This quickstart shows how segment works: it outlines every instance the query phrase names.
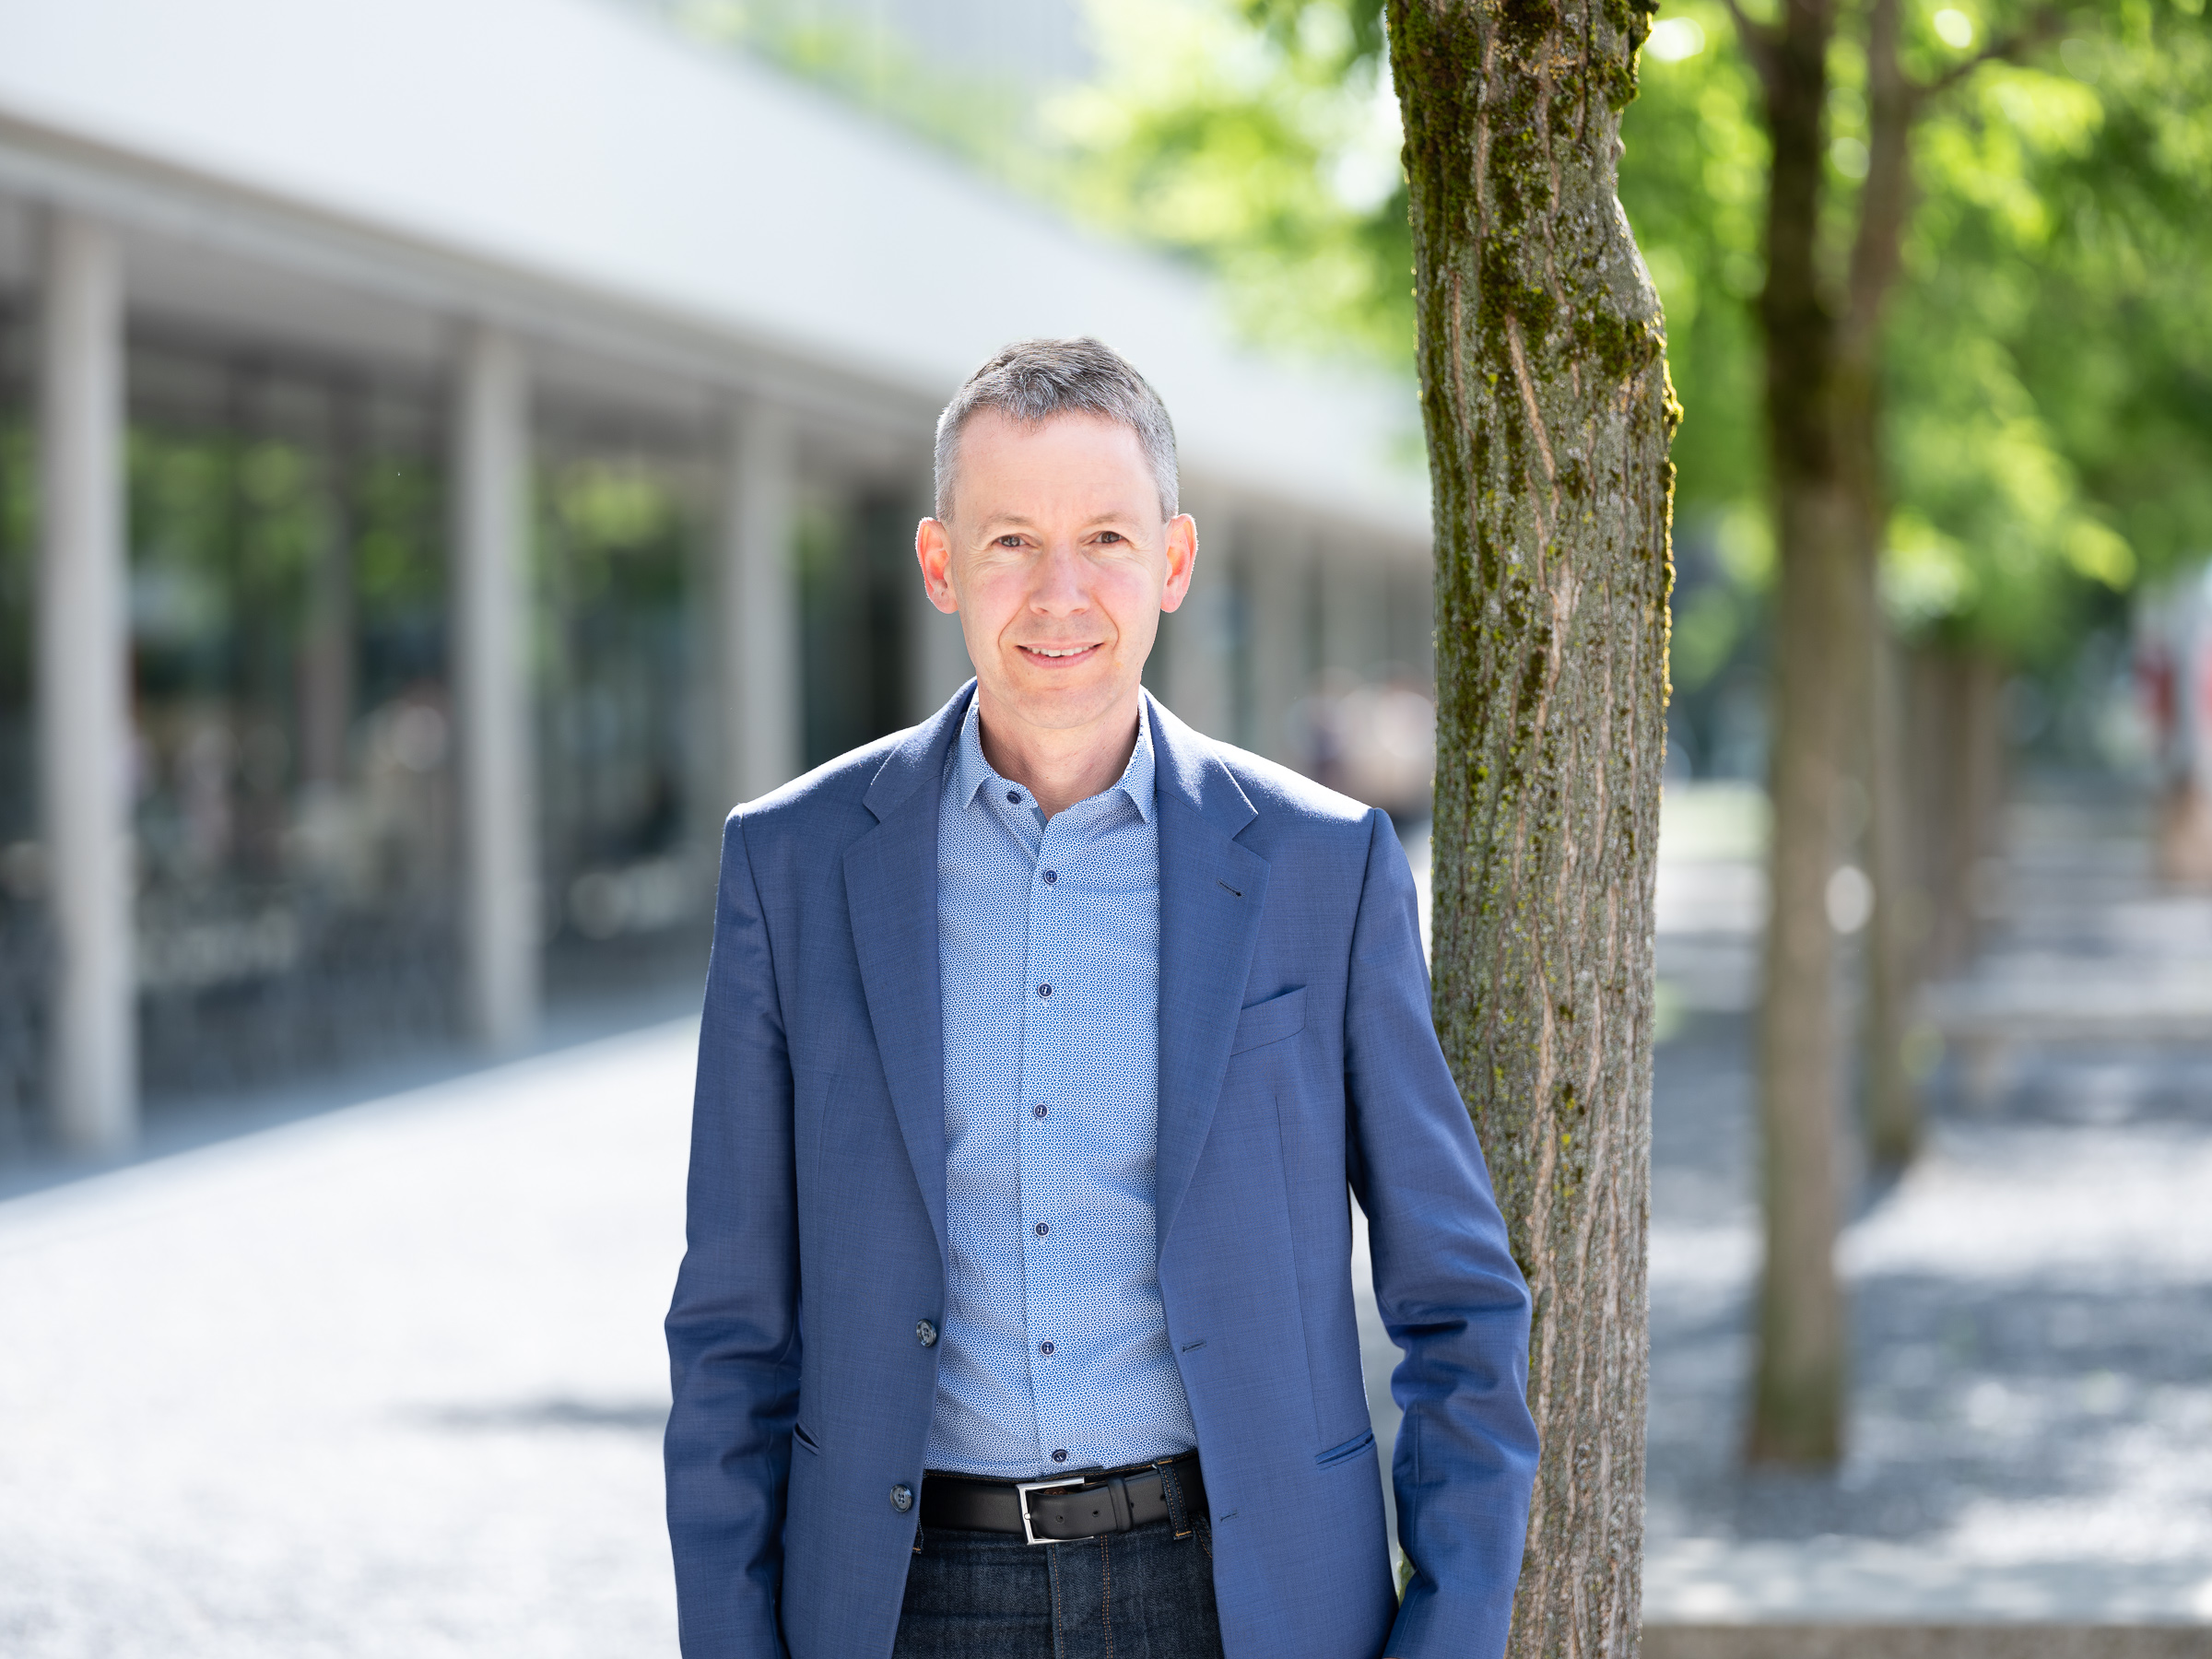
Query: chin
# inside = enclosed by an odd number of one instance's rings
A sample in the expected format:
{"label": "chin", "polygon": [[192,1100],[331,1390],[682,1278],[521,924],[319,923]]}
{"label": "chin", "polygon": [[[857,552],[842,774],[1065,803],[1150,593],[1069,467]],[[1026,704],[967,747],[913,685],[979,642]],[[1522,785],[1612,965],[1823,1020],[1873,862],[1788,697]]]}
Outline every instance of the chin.
{"label": "chin", "polygon": [[1009,700],[1017,715],[1030,724],[1046,728],[1080,726],[1100,716],[1117,699],[1117,688],[1103,684],[1027,686],[1017,688]]}

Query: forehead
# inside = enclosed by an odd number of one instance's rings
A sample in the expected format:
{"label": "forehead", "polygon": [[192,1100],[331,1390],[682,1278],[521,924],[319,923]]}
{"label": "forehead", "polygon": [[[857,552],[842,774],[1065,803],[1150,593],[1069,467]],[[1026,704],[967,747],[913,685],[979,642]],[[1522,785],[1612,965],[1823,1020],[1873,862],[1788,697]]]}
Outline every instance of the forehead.
{"label": "forehead", "polygon": [[1019,422],[993,408],[978,411],[962,429],[954,479],[954,507],[963,516],[1040,516],[1068,512],[1110,512],[1136,511],[1158,499],[1149,464],[1136,433],[1128,425],[1084,411],[1055,415],[1035,423]]}

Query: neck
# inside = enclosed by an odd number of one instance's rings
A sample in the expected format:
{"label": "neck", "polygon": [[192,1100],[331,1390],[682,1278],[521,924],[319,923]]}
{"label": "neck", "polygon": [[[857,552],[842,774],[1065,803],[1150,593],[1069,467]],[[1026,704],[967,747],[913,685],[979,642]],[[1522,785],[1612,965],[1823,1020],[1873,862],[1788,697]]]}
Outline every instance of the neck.
{"label": "neck", "polygon": [[1135,690],[1112,712],[1081,727],[1067,729],[1040,728],[1024,724],[1001,709],[979,686],[979,735],[985,759],[998,774],[1029,789],[1047,819],[1071,805],[1104,791],[1119,780],[1135,746],[1142,694]]}

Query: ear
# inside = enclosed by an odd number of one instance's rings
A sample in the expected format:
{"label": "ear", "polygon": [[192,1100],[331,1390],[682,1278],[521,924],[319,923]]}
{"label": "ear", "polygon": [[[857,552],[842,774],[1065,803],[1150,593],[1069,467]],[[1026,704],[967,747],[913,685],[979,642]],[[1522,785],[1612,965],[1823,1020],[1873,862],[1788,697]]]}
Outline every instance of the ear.
{"label": "ear", "polygon": [[1168,569],[1160,601],[1162,612],[1174,612],[1184,600],[1194,578],[1198,542],[1194,518],[1184,512],[1169,521],[1165,527],[1165,547]]}
{"label": "ear", "polygon": [[935,607],[944,614],[956,614],[959,606],[951,576],[952,550],[949,532],[944,523],[933,517],[925,517],[918,523],[915,547],[926,594]]}

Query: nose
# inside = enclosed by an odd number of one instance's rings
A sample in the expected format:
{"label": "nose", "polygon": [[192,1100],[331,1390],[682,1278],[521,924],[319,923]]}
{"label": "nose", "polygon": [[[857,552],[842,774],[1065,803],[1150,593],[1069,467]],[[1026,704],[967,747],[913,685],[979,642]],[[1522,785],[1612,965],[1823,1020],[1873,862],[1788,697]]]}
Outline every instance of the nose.
{"label": "nose", "polygon": [[1036,614],[1063,617],[1082,613],[1088,608],[1088,565],[1070,542],[1055,541],[1048,545],[1036,566],[1029,605]]}

